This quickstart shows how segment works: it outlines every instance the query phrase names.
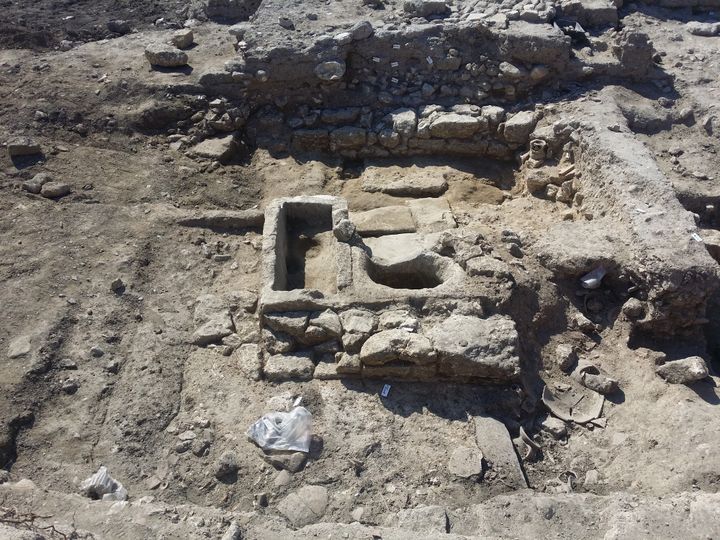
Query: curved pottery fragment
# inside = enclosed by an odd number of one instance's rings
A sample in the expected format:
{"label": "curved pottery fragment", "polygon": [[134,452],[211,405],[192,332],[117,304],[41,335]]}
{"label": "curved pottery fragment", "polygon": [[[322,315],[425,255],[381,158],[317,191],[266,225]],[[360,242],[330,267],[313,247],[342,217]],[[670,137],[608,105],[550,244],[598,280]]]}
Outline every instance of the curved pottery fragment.
{"label": "curved pottery fragment", "polygon": [[589,422],[600,417],[604,401],[604,396],[592,391],[585,391],[571,390],[556,395],[546,385],[543,391],[542,400],[552,414],[561,419],[567,421],[571,421],[582,424]]}

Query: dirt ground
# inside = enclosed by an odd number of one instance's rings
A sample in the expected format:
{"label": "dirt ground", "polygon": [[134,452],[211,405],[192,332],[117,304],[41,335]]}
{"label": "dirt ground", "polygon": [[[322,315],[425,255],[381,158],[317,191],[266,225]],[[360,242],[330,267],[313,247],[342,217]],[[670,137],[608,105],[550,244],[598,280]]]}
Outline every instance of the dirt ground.
{"label": "dirt ground", "polygon": [[[714,519],[720,487],[718,357],[709,355],[705,340],[719,343],[720,311],[709,310],[706,337],[666,342],[634,336],[611,299],[597,340],[567,326],[568,314],[577,312],[578,299],[537,260],[535,247],[552,226],[584,219],[559,204],[521,192],[517,162],[437,158],[356,163],[329,156],[275,157],[260,149],[222,166],[172,147],[177,130],[161,114],[182,120],[183,99],[172,95],[169,108],[150,120],[145,113],[179,74],[149,69],[141,50],[160,32],[152,23],[162,17],[179,27],[185,19],[182,2],[0,1],[0,142],[19,135],[33,136],[46,151],[43,160],[11,160],[4,149],[0,157],[0,454],[7,464],[0,479],[0,537],[15,538],[17,511],[36,515],[22,520],[98,538],[221,538],[236,523],[243,527],[243,538],[409,538],[426,537],[531,538],[637,538],[718,537],[720,530]],[[277,384],[250,378],[223,348],[192,345],[193,313],[199,295],[261,290],[262,229],[218,230],[180,226],[177,219],[208,211],[262,209],[273,197],[323,193],[345,197],[354,212],[404,203],[409,198],[364,192],[361,185],[366,168],[381,167],[388,178],[439,174],[448,181],[446,196],[460,225],[480,224],[489,242],[499,246],[503,231],[516,231],[529,254],[520,260],[496,246],[497,257],[512,266],[523,294],[517,301],[518,329],[542,329],[522,344],[529,357],[549,358],[559,342],[569,342],[618,381],[621,391],[605,400],[602,425],[568,424],[568,434],[557,439],[540,426],[549,414],[539,406],[529,416],[520,387],[393,381],[388,397],[380,397],[383,380],[317,380]],[[717,56],[720,38],[693,36],[684,30],[692,12],[628,5],[623,24],[643,26],[662,56],[662,67],[673,80],[672,111],[692,110],[694,122],[668,122],[656,86],[642,83],[615,91],[634,136],[650,149],[684,207],[703,216],[702,227],[717,230],[720,223],[702,212],[720,201],[717,135],[702,127],[720,105]],[[543,450],[523,463],[530,489],[517,491],[496,477],[462,479],[448,472],[448,458],[457,447],[476,444],[472,417],[491,414],[503,420],[515,438],[521,425]],[[313,416],[316,442],[303,469],[290,475],[269,463],[244,432],[261,415],[290,405],[298,396]],[[324,516],[306,530],[287,523],[278,510],[279,503],[305,486],[323,486],[330,493]],[[669,385],[654,373],[661,354],[706,357],[712,375],[691,385]],[[196,74],[232,53],[232,45],[223,26],[206,22],[196,29]],[[102,465],[129,491],[129,504],[94,501],[80,495],[79,484]],[[43,171],[71,185],[71,194],[55,200],[26,192],[21,185]],[[607,96],[592,87],[554,100],[559,117]],[[569,377],[549,361],[530,384],[565,385]],[[216,477],[217,462],[226,451],[237,455],[237,472],[231,477]],[[126,19],[138,31],[119,38],[106,28],[109,19]],[[19,336],[30,340],[29,353],[15,357],[5,354]],[[259,333],[257,315],[247,315],[239,332]],[[313,271],[323,279],[327,263],[322,252]],[[60,52],[61,41],[86,42]],[[110,286],[119,277],[125,284],[121,294]]]}

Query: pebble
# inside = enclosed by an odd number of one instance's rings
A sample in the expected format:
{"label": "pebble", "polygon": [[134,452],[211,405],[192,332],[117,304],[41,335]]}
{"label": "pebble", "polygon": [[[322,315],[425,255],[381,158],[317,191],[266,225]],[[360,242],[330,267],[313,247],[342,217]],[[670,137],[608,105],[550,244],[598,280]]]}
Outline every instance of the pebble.
{"label": "pebble", "polygon": [[121,294],[125,291],[126,286],[122,279],[120,278],[116,278],[111,282],[110,287],[111,291],[115,292],[117,294]]}
{"label": "pebble", "polygon": [[219,480],[228,479],[237,473],[239,467],[237,455],[232,451],[225,451],[216,462],[214,466],[214,476]]}
{"label": "pebble", "polygon": [[72,394],[76,393],[80,386],[79,382],[75,379],[68,379],[62,383],[61,390],[67,394]]}
{"label": "pebble", "polygon": [[564,421],[554,417],[548,416],[542,423],[542,430],[549,433],[551,435],[556,439],[560,439],[564,438],[567,434],[567,427]]}

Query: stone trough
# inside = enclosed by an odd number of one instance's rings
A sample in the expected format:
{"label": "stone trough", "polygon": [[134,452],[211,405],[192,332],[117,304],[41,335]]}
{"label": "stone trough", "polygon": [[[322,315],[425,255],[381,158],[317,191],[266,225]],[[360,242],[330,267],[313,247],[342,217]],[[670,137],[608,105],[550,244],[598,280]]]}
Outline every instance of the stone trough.
{"label": "stone trough", "polygon": [[263,263],[264,281],[260,302],[263,342],[266,355],[265,376],[272,380],[354,377],[506,383],[519,378],[518,336],[513,319],[502,314],[486,315],[488,306],[498,303],[498,287],[483,287],[481,281],[494,282],[507,295],[512,286],[511,272],[501,272],[498,278],[468,274],[456,260],[439,253],[447,234],[459,234],[448,203],[443,199],[433,201],[448,208],[430,223],[425,212],[418,228],[422,232],[382,235],[364,240],[356,231],[344,199],[328,196],[305,196],[276,200],[267,207],[264,225]]}

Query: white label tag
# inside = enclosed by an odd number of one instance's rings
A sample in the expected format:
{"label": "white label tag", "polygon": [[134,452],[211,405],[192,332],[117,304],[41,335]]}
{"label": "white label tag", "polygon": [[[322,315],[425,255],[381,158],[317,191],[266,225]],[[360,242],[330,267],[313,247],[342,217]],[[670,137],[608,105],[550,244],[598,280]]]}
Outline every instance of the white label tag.
{"label": "white label tag", "polygon": [[389,384],[385,384],[382,389],[381,394],[382,397],[387,397],[389,394],[391,387],[391,385]]}

